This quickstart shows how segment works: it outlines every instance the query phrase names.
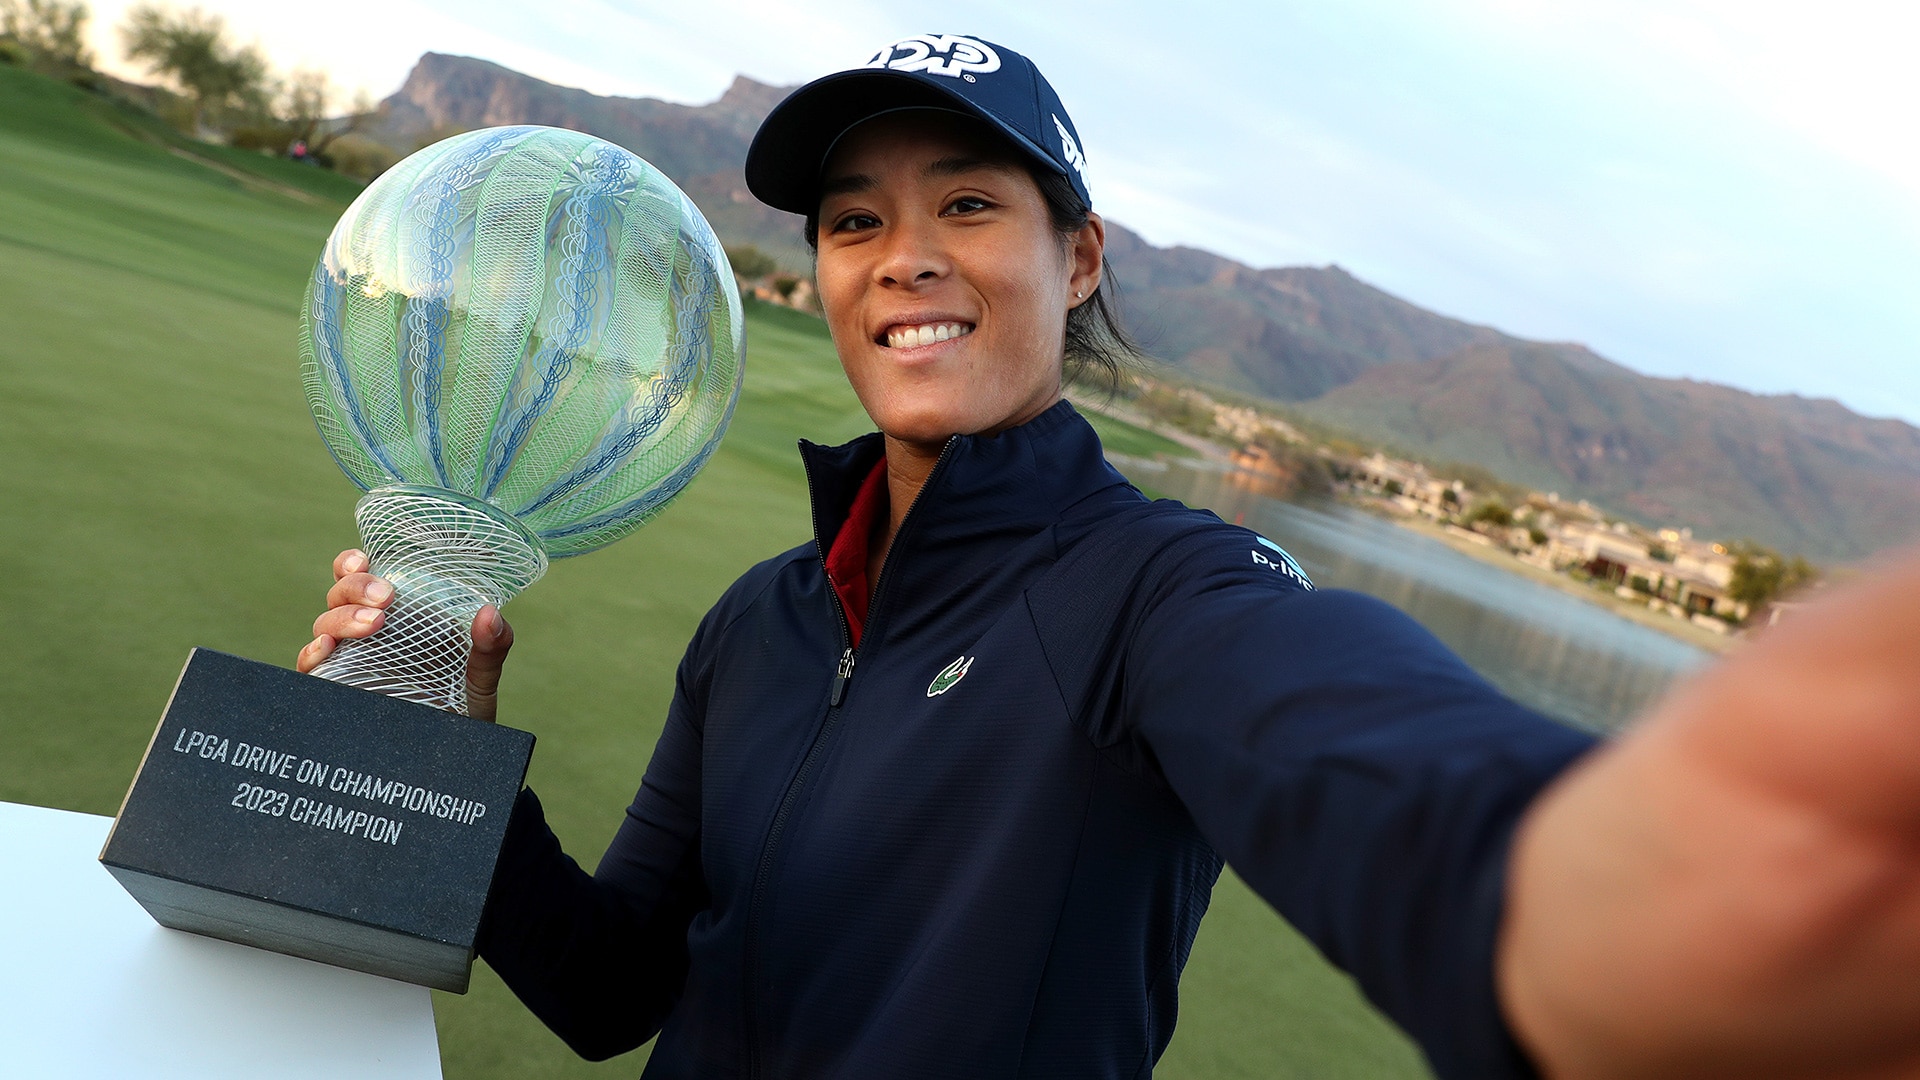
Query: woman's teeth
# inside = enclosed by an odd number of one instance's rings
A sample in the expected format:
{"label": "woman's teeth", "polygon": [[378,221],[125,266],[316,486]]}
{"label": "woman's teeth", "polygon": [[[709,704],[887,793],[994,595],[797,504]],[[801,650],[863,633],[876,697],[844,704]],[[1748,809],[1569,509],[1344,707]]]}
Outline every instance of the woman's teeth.
{"label": "woman's teeth", "polygon": [[972,332],[973,326],[963,323],[942,323],[892,329],[887,332],[887,347],[892,348],[904,348],[920,346],[963,336]]}

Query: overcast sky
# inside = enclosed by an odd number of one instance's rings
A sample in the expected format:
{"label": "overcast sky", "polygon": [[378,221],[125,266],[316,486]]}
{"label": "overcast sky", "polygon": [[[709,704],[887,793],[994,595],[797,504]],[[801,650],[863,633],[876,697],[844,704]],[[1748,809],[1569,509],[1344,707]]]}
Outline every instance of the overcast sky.
{"label": "overcast sky", "polygon": [[[693,103],[715,99],[737,73],[789,85],[862,61],[881,43],[921,31],[976,34],[1028,53],[1055,84],[1082,134],[1096,208],[1156,243],[1197,245],[1260,266],[1339,263],[1365,280],[1432,309],[1526,336],[1584,342],[1611,359],[1650,374],[1708,379],[1762,392],[1836,397],[1859,411],[1920,423],[1920,69],[1920,3],[1858,0],[1356,0],[1222,5],[977,3],[962,9],[849,0],[642,3],[620,0],[200,0],[281,68],[316,67],[378,99],[393,91],[424,50],[479,56],[565,86]],[[95,46],[103,67],[125,71],[112,30],[128,0],[93,3]]]}

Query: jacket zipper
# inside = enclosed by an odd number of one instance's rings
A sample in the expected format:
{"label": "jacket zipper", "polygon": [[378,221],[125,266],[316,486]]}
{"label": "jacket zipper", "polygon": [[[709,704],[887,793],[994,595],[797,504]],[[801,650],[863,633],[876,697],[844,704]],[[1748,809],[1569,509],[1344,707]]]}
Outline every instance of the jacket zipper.
{"label": "jacket zipper", "polygon": [[[761,1075],[761,1043],[756,1006],[761,962],[759,946],[760,928],[768,898],[772,866],[791,811],[828,746],[856,660],[849,622],[836,590],[828,576],[828,591],[835,611],[843,647],[824,718],[777,809],[756,868],[743,947],[746,976],[744,983],[744,1018],[747,1031],[747,1075],[754,1079]],[[888,572],[915,508],[946,462],[957,437],[950,437],[907,512],[882,565],[869,608],[870,616],[878,611],[881,588],[889,579]],[[812,473],[808,471],[809,504],[812,509],[816,551],[825,577],[826,552],[820,536],[817,500]]]}
{"label": "jacket zipper", "polygon": [[843,700],[847,683],[850,679],[855,663],[854,649],[849,646],[844,649],[837,669],[829,706],[837,708]]}

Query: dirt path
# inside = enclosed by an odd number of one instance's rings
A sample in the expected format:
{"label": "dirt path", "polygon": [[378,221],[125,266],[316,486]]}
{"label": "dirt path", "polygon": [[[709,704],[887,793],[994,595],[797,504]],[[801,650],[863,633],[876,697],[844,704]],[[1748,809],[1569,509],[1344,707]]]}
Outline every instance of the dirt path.
{"label": "dirt path", "polygon": [[312,205],[324,205],[330,201],[295,187],[264,178],[196,154],[175,145],[166,145],[165,149],[171,154],[224,175],[251,189],[268,191]]}
{"label": "dirt path", "polygon": [[1231,454],[1216,442],[1180,429],[1170,427],[1122,405],[1092,397],[1073,396],[1071,401],[1076,408],[1093,411],[1133,425],[1185,446],[1199,454],[1206,460],[1219,464],[1231,464]]}

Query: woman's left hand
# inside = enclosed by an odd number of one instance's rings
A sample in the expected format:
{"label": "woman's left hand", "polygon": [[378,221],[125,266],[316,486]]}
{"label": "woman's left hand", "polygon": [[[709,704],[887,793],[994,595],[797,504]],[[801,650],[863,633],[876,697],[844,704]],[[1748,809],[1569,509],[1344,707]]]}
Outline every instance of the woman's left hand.
{"label": "woman's left hand", "polygon": [[1920,556],[1907,558],[1804,609],[1673,694],[1634,730],[1569,773],[1530,809],[1514,847],[1498,966],[1501,997],[1512,1027],[1548,1076],[1561,1080],[1608,1077],[1868,1078],[1920,1076]]}
{"label": "woman's left hand", "polygon": [[[357,548],[341,552],[332,563],[334,582],[327,595],[326,608],[312,625],[315,636],[296,656],[296,670],[309,674],[333,653],[342,640],[369,637],[384,626],[384,610],[392,603],[394,592],[391,584],[372,575],[369,557]],[[466,716],[493,723],[497,716],[498,692],[503,666],[514,642],[513,630],[493,604],[486,604],[476,612],[471,627],[471,644],[466,669]]]}

